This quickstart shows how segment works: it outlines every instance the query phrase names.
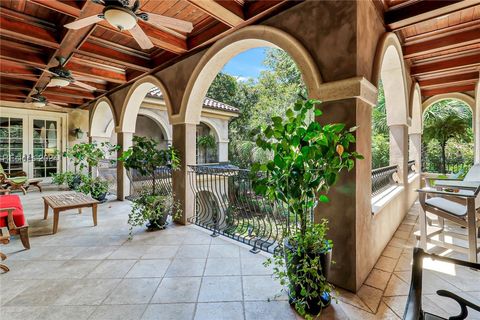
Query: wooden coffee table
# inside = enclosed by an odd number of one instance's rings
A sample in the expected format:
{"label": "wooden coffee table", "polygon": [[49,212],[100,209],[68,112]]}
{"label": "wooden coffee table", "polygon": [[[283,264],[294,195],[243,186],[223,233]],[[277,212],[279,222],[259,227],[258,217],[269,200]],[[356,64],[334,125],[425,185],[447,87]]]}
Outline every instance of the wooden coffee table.
{"label": "wooden coffee table", "polygon": [[57,232],[58,228],[59,216],[59,212],[74,209],[79,209],[79,213],[81,213],[81,208],[90,207],[92,208],[92,214],[94,226],[98,225],[97,224],[97,204],[100,203],[89,196],[80,193],[68,193],[59,195],[45,196],[43,197],[44,201],[44,219],[48,219],[48,208],[51,207],[54,213],[53,226],[53,235]]}

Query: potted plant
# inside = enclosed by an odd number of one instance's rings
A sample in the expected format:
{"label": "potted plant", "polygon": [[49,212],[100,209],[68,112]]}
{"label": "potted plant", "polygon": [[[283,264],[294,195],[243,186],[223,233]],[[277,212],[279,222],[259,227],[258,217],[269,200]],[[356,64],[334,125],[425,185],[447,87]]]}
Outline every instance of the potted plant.
{"label": "potted plant", "polygon": [[327,281],[331,261],[332,241],[327,239],[328,222],[324,219],[319,223],[313,223],[313,211],[319,202],[328,202],[327,192],[336,182],[342,170],[351,170],[354,166],[355,160],[364,158],[357,153],[348,151],[351,143],[355,142],[354,132],[356,128],[346,129],[344,124],[334,124],[320,125],[320,123],[307,121],[312,111],[317,118],[323,114],[317,106],[321,101],[311,100],[299,100],[286,113],[286,118],[272,117],[272,124],[255,133],[257,146],[272,153],[273,159],[263,163],[255,163],[252,167],[252,175],[255,192],[267,198],[286,210],[289,226],[284,226],[283,241],[279,241],[279,247],[272,259],[268,260],[266,264],[275,264],[274,273],[283,285],[287,285],[290,301],[301,315],[311,318],[310,314],[318,314],[322,309],[330,304],[332,287]]}
{"label": "potted plant", "polygon": [[77,190],[86,194],[90,194],[93,188],[96,195],[100,195],[101,191],[108,188],[107,182],[100,182],[100,179],[93,179],[91,169],[86,175],[86,169],[96,167],[97,167],[101,159],[105,159],[107,155],[111,154],[120,148],[107,142],[103,142],[99,144],[95,143],[82,143],[76,144],[66,150],[62,155],[73,163],[74,171],[72,172],[68,171],[57,173],[53,175],[53,182],[60,185],[66,183],[71,190]]}
{"label": "potted plant", "polygon": [[97,177],[93,178],[85,174],[82,178],[82,184],[78,187],[78,191],[79,191],[85,194],[90,194],[92,198],[102,203],[106,201],[106,196],[108,192],[108,182]]}
{"label": "potted plant", "polygon": [[149,177],[152,182],[152,186],[151,190],[145,190],[138,198],[134,199],[131,213],[129,215],[129,223],[132,227],[140,225],[148,222],[147,228],[150,230],[163,228],[166,223],[166,219],[169,213],[173,211],[178,212],[178,207],[173,200],[173,196],[171,192],[167,192],[162,188],[157,188],[157,180],[156,171],[158,167],[169,166],[173,170],[179,169],[180,160],[177,152],[172,146],[167,149],[160,150],[156,141],[147,137],[134,136],[132,146],[122,154],[119,160],[123,162],[126,170],[138,170],[140,174]]}
{"label": "potted plant", "polygon": [[201,135],[197,137],[197,148],[204,148],[205,150],[205,158],[206,162],[209,162],[209,153],[210,149],[213,153],[216,149],[217,143],[214,136],[210,134],[206,135]]}

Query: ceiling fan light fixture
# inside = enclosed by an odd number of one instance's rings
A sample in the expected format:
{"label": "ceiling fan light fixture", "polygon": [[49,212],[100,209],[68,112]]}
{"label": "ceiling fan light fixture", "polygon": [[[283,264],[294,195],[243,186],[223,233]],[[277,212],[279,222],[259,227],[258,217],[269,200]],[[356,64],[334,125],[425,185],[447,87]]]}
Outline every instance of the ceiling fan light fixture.
{"label": "ceiling fan light fixture", "polygon": [[68,79],[61,77],[52,77],[50,80],[50,81],[47,86],[50,87],[65,87],[69,85],[71,81]]}
{"label": "ceiling fan light fixture", "polygon": [[44,107],[46,106],[46,102],[44,101],[34,101],[33,104],[34,107],[40,107],[38,108]]}
{"label": "ceiling fan light fixture", "polygon": [[137,18],[131,10],[119,7],[107,7],[104,11],[104,16],[105,20],[115,27],[116,27],[120,30],[129,30],[135,27],[137,23]]}

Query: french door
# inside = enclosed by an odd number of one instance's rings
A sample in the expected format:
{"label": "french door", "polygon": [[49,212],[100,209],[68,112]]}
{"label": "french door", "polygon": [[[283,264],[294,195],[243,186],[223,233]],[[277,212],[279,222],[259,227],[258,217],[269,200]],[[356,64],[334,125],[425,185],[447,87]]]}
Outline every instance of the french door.
{"label": "french door", "polygon": [[60,171],[61,169],[60,153],[62,149],[62,117],[41,116],[2,112],[0,119],[0,160],[5,171],[10,174],[13,174],[20,171],[25,171],[29,178],[42,178],[50,181],[51,175]]}

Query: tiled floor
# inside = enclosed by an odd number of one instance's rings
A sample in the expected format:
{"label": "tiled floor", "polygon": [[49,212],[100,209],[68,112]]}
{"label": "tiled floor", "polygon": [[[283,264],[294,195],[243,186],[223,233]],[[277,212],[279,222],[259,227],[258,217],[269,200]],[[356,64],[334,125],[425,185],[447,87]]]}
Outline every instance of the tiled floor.
{"label": "tiled floor", "polygon": [[[75,210],[62,213],[58,233],[51,236],[52,219],[43,220],[43,204],[40,196],[59,192],[46,190],[43,194],[34,191],[25,196],[21,196],[31,229],[31,250],[23,250],[19,239],[14,239],[9,245],[0,247],[9,256],[5,262],[12,268],[9,273],[0,275],[0,319],[160,319],[205,319],[212,320],[259,319],[296,319],[279,285],[271,278],[271,269],[263,268],[264,255],[250,253],[247,247],[220,237],[213,238],[207,233],[193,226],[186,227],[171,225],[165,230],[149,233],[137,227],[133,240],[127,240],[128,234],[127,216],[130,209],[129,202],[112,201],[99,206],[98,227],[93,227],[90,211],[86,210],[80,215]],[[356,295],[339,289],[339,303],[333,305],[322,314],[322,319],[398,319],[402,316],[409,284],[411,255],[416,218],[413,209],[400,227],[361,290]],[[449,270],[451,274],[430,270],[426,270],[424,304],[440,313],[456,309],[455,305],[435,295],[436,286],[452,290],[480,303],[480,274],[470,270]],[[480,319],[479,312],[470,319]]]}

